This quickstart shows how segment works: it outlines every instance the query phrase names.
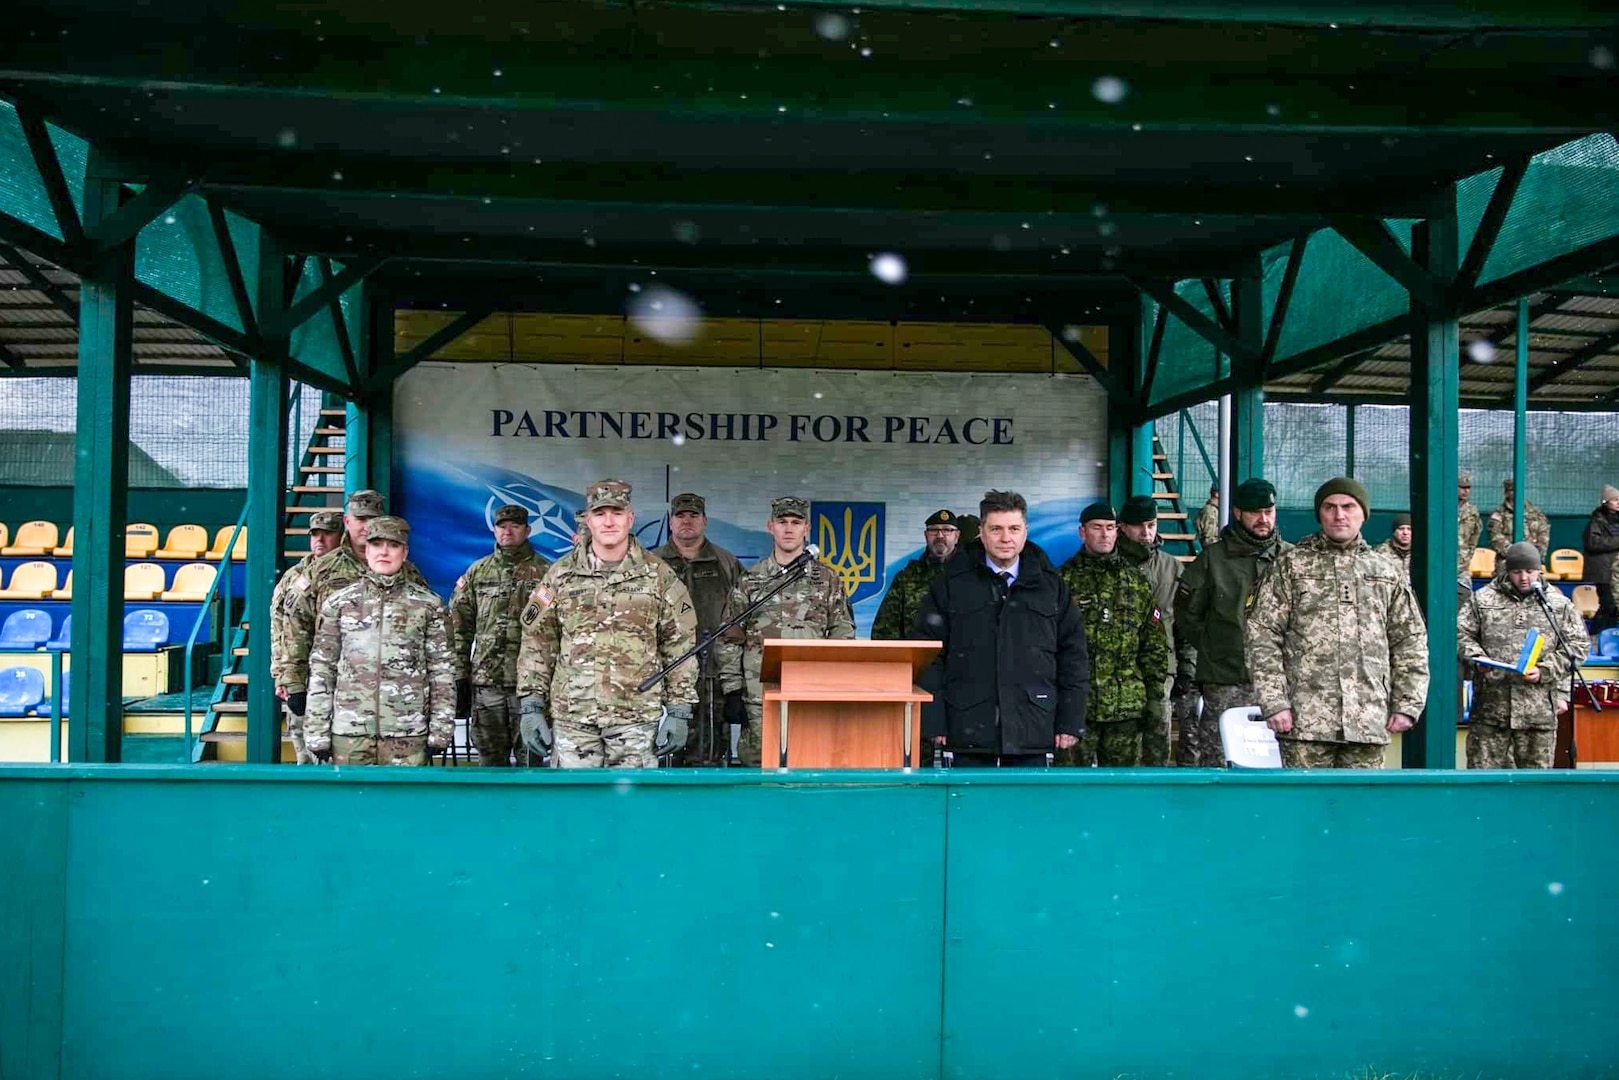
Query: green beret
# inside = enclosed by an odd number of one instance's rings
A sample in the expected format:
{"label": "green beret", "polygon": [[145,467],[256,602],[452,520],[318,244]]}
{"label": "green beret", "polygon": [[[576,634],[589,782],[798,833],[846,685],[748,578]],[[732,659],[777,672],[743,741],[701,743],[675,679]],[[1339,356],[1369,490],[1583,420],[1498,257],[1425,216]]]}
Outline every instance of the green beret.
{"label": "green beret", "polygon": [[1157,502],[1152,496],[1133,496],[1125,503],[1119,520],[1123,523],[1132,524],[1143,524],[1156,521],[1158,516]]}
{"label": "green beret", "polygon": [[1323,504],[1327,498],[1336,495],[1346,495],[1352,497],[1361,507],[1366,516],[1370,515],[1369,495],[1366,488],[1356,480],[1346,477],[1335,477],[1320,486],[1315,493],[1314,500],[1315,511],[1318,518]]}
{"label": "green beret", "polygon": [[1233,494],[1233,507],[1238,510],[1250,512],[1271,508],[1276,505],[1274,485],[1261,478],[1256,477],[1245,480],[1237,486]]}

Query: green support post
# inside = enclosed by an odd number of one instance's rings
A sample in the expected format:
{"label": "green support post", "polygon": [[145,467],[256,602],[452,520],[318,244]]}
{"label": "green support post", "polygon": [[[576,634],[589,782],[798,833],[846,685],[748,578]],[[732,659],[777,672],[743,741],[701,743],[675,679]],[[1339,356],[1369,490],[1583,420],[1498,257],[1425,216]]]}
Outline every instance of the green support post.
{"label": "green support post", "polygon": [[[393,429],[393,387],[389,385],[346,406],[345,469],[346,491],[372,488],[391,500]],[[363,292],[363,318],[359,321],[361,338],[356,349],[363,380],[392,363],[393,355],[393,308],[391,300],[368,285]]]}
{"label": "green support post", "polygon": [[[1144,300],[1138,300],[1141,316],[1109,326],[1109,368],[1114,374],[1114,386],[1108,401],[1106,495],[1108,502],[1117,508],[1135,491],[1140,427],[1136,422],[1138,408],[1146,405],[1143,387],[1146,361],[1144,350],[1149,336],[1142,331],[1142,319],[1146,317],[1147,306]],[[1150,437],[1145,462],[1151,466]]]}
{"label": "green support post", "polygon": [[[1526,469],[1526,452],[1529,351],[1529,325],[1528,298],[1520,298],[1517,303],[1517,312],[1515,362],[1513,466],[1514,490],[1512,535],[1515,543],[1525,539]],[[1540,552],[1543,562],[1550,552]]]}
{"label": "green support post", "polygon": [[[74,535],[70,689],[73,713],[69,724],[69,760],[81,762],[120,762],[123,723],[122,654],[124,535],[127,521],[130,379],[133,345],[134,240],[112,252],[81,280],[73,523]],[[119,210],[122,184],[97,178],[99,160],[93,151],[83,200],[85,227],[90,231]]]}
{"label": "green support post", "polygon": [[1154,422],[1149,420],[1133,428],[1131,454],[1132,465],[1128,490],[1129,496],[1152,495],[1155,485],[1153,473],[1159,471],[1157,462],[1153,461],[1153,448],[1155,429]]}
{"label": "green support post", "polygon": [[[248,551],[246,563],[246,611],[249,622],[248,701],[246,760],[250,763],[275,763],[281,759],[281,708],[270,673],[269,624],[270,596],[279,573],[284,542],[289,382],[285,365],[289,340],[285,333],[265,337],[260,353],[250,358],[248,494]],[[257,282],[260,313],[284,311],[289,295],[286,262],[275,239],[267,232],[261,237]]]}
{"label": "green support post", "polygon": [[[1232,392],[1232,460],[1234,482],[1264,474],[1263,416],[1264,412],[1264,373],[1262,364],[1242,361],[1234,357],[1230,360],[1233,368],[1240,375],[1238,388]],[[1264,320],[1262,271],[1258,258],[1246,259],[1231,285],[1231,303],[1237,338],[1257,355],[1262,352],[1267,328]]]}
{"label": "green support post", "polygon": [[1345,455],[1345,476],[1353,478],[1355,474],[1356,464],[1355,446],[1356,430],[1356,405],[1352,403],[1346,406],[1345,425],[1346,446]]}
{"label": "green support post", "polygon": [[[1411,341],[1412,399],[1410,408],[1411,500],[1415,530],[1413,581],[1427,624],[1430,687],[1424,717],[1403,739],[1403,764],[1408,768],[1450,769],[1455,767],[1455,738],[1460,709],[1457,640],[1458,591],[1456,569],[1458,534],[1453,502],[1459,455],[1459,383],[1458,324],[1454,311],[1429,308],[1413,296],[1411,306]],[[1458,235],[1455,187],[1450,185],[1437,213],[1415,226],[1411,255],[1434,280],[1441,296],[1455,278],[1458,268]]]}

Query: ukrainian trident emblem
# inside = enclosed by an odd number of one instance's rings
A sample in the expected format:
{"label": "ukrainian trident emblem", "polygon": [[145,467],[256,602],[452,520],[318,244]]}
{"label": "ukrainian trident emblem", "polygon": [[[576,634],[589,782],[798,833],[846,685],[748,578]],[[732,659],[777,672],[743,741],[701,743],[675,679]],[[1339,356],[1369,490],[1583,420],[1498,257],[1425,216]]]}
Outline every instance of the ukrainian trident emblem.
{"label": "ukrainian trident emblem", "polygon": [[813,503],[812,512],[820,561],[835,571],[851,604],[877,594],[884,587],[885,504],[861,502],[818,502]]}

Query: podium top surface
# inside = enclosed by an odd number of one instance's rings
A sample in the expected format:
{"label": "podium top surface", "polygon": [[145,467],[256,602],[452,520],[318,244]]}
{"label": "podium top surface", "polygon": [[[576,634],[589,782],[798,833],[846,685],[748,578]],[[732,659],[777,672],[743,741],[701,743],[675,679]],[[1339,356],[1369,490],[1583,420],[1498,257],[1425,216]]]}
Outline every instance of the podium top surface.
{"label": "podium top surface", "polygon": [[921,673],[932,661],[942,642],[928,640],[882,641],[864,639],[764,639],[761,678],[768,681],[779,680],[781,663],[785,661],[820,661],[846,663],[909,663],[913,676]]}

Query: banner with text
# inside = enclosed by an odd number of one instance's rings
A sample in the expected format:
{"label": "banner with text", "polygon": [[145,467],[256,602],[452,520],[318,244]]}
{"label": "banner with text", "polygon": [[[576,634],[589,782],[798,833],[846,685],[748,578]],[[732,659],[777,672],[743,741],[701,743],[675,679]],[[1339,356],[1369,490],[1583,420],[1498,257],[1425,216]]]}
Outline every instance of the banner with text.
{"label": "banner with text", "polygon": [[843,580],[864,636],[892,576],[921,551],[923,521],[938,508],[973,514],[986,488],[1016,489],[1029,501],[1031,536],[1058,562],[1076,551],[1078,511],[1104,493],[1105,394],[1083,375],[985,375],[758,369],[584,368],[553,366],[426,364],[407,373],[395,388],[395,509],[412,524],[411,557],[445,598],[466,566],[492,548],[490,525],[496,507],[513,502],[529,508],[535,547],[553,560],[569,548],[586,485],[607,476],[633,483],[637,536],[650,549],[666,541],[668,498],[690,490],[706,498],[710,539],[749,564],[771,550],[765,526],[771,498],[791,493],[811,500],[810,539]]}

